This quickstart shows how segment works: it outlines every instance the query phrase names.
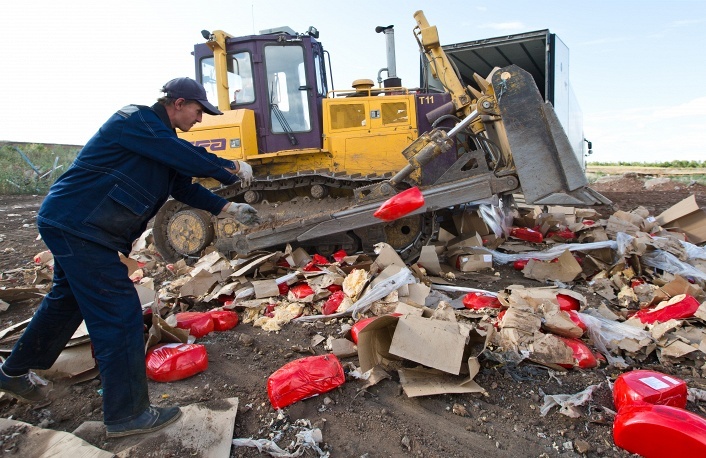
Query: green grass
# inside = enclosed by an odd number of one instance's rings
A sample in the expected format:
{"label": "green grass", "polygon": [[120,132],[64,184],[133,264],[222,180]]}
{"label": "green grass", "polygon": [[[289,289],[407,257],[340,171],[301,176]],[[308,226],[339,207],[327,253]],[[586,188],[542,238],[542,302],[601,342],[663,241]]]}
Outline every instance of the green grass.
{"label": "green grass", "polygon": [[49,188],[53,183],[70,165],[80,150],[80,146],[18,143],[0,143],[0,191],[0,195],[17,194],[46,194]]}

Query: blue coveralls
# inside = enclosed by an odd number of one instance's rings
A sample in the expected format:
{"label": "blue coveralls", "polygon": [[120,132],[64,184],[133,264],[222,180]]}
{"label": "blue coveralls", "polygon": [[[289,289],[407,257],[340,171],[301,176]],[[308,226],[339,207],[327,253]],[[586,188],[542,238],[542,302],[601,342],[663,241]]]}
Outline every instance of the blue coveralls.
{"label": "blue coveralls", "polygon": [[235,168],[233,163],[177,137],[163,106],[156,104],[151,107],[130,105],[120,110],[106,122],[82,149],[71,166],[51,188],[38,213],[38,230],[54,257],[53,285],[3,366],[9,371],[20,373],[30,369],[47,369],[52,366],[83,319],[87,324],[102,379],[104,424],[116,424],[134,419],[149,406],[144,349],[143,320],[139,298],[118,253],[130,254],[132,242],[144,232],[149,221],[170,195],[191,206],[218,214],[228,201],[191,182],[193,177],[211,177],[225,184],[235,183],[239,179],[224,168]]}

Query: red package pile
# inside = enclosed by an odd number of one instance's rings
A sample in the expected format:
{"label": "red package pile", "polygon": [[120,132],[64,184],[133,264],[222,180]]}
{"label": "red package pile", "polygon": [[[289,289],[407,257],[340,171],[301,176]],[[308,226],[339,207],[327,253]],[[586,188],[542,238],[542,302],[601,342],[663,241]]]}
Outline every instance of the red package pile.
{"label": "red package pile", "polygon": [[197,338],[205,336],[214,330],[214,324],[213,320],[209,314],[204,312],[182,312],[175,315],[177,322],[177,327],[181,329],[187,329],[191,335]]}
{"label": "red package pile", "polygon": [[687,401],[687,387],[683,380],[654,371],[644,370],[636,370],[622,374],[616,380],[613,390],[614,403],[618,411],[613,426],[613,436],[615,444],[628,451],[649,458],[672,456],[687,457],[699,457],[706,456],[706,419],[684,409]]}
{"label": "red package pile", "polygon": [[680,319],[692,317],[701,304],[692,296],[684,294],[676,296],[669,300],[668,304],[664,307],[658,310],[650,309],[645,309],[638,311],[635,315],[642,323],[649,324],[657,322],[665,322],[671,319]]}
{"label": "red package pile", "polygon": [[480,293],[474,292],[469,292],[463,298],[462,302],[465,308],[475,310],[479,310],[485,308],[499,308],[503,307],[497,297]]}
{"label": "red package pile", "polygon": [[345,375],[341,364],[336,356],[332,354],[321,355],[306,357],[289,362],[276,371],[268,378],[267,385],[268,395],[273,408],[280,409],[299,401],[331,390],[345,383]]}
{"label": "red package pile", "polygon": [[171,344],[156,345],[148,350],[146,356],[146,366],[147,376],[154,381],[163,382],[169,382],[184,379],[206,370],[208,366],[208,359],[205,346],[198,344],[171,343]]}
{"label": "red package pile", "polygon": [[402,217],[423,206],[425,201],[423,196],[419,188],[415,186],[399,193],[384,202],[373,215],[375,217],[384,221],[392,221]]}

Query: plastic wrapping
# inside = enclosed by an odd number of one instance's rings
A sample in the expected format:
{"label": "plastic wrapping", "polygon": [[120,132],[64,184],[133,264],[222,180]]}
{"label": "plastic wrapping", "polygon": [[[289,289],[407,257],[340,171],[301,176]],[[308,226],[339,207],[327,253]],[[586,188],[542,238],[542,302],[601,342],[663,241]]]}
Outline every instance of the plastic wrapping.
{"label": "plastic wrapping", "polygon": [[147,351],[146,358],[146,368],[147,376],[154,381],[163,382],[169,382],[184,379],[206,370],[208,366],[208,358],[205,346],[198,344],[171,343],[159,345],[152,347]]}
{"label": "plastic wrapping", "polygon": [[352,341],[357,345],[358,341],[358,335],[367,325],[379,317],[375,316],[373,317],[365,318],[360,320],[354,324],[351,328],[350,332]]}
{"label": "plastic wrapping", "polygon": [[538,251],[518,253],[505,253],[483,247],[474,247],[474,250],[486,252],[492,254],[494,263],[502,264],[513,263],[518,260],[533,259],[544,261],[549,261],[558,258],[564,251],[580,251],[582,252],[607,248],[612,249],[616,249],[617,245],[617,241],[610,240],[598,242],[559,244],[555,245],[544,251]]}
{"label": "plastic wrapping", "polygon": [[559,293],[556,296],[556,298],[562,311],[569,311],[571,310],[576,311],[580,311],[580,301],[576,298],[569,295]]}
{"label": "plastic wrapping", "polygon": [[199,338],[208,334],[214,330],[214,325],[212,317],[208,313],[202,312],[182,312],[175,315],[177,322],[177,327],[181,329],[187,329],[192,336]]}
{"label": "plastic wrapping", "polygon": [[647,404],[624,407],[618,412],[613,425],[613,438],[616,445],[630,452],[646,458],[680,457],[681,458],[706,456],[706,419],[686,410],[671,406]]}
{"label": "plastic wrapping", "polygon": [[686,252],[689,259],[702,260],[706,260],[706,247],[700,247],[688,242],[684,241],[679,241],[684,248]]}
{"label": "plastic wrapping", "polygon": [[650,333],[639,328],[619,322],[607,319],[595,312],[588,310],[577,314],[586,325],[588,333],[594,345],[606,358],[609,364],[621,368],[627,367],[624,360],[621,356],[615,356],[611,352],[617,353],[621,350],[616,344],[626,338],[635,340],[639,342],[646,339],[653,340]]}
{"label": "plastic wrapping", "polygon": [[342,366],[336,356],[332,354],[321,355],[306,357],[289,362],[276,371],[268,378],[267,385],[268,396],[274,409],[281,409],[293,403],[331,390],[345,383],[345,375]]}
{"label": "plastic wrapping", "polygon": [[387,200],[374,212],[373,216],[386,222],[393,221],[406,215],[424,205],[424,197],[418,187],[414,186],[393,196]]}
{"label": "plastic wrapping", "polygon": [[615,407],[619,410],[624,407],[644,403],[666,405],[681,408],[687,407],[687,386],[684,380],[655,371],[645,370],[634,370],[621,374],[616,380],[613,387],[613,398]]}
{"label": "plastic wrapping", "polygon": [[652,267],[663,270],[670,273],[680,275],[684,277],[691,277],[706,281],[706,273],[685,262],[681,261],[676,257],[670,253],[660,250],[643,254],[641,257],[641,261],[645,264]]}

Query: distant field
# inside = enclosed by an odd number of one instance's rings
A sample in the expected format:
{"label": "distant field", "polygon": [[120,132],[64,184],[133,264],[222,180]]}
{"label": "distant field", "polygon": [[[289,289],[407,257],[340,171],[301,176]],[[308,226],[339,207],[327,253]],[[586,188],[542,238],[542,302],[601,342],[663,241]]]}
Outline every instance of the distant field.
{"label": "distant field", "polygon": [[656,167],[632,165],[596,165],[588,164],[586,168],[586,173],[591,174],[597,174],[614,175],[628,173],[635,173],[639,175],[662,176],[677,176],[700,175],[706,175],[706,167],[691,167],[687,168],[673,167]]}

